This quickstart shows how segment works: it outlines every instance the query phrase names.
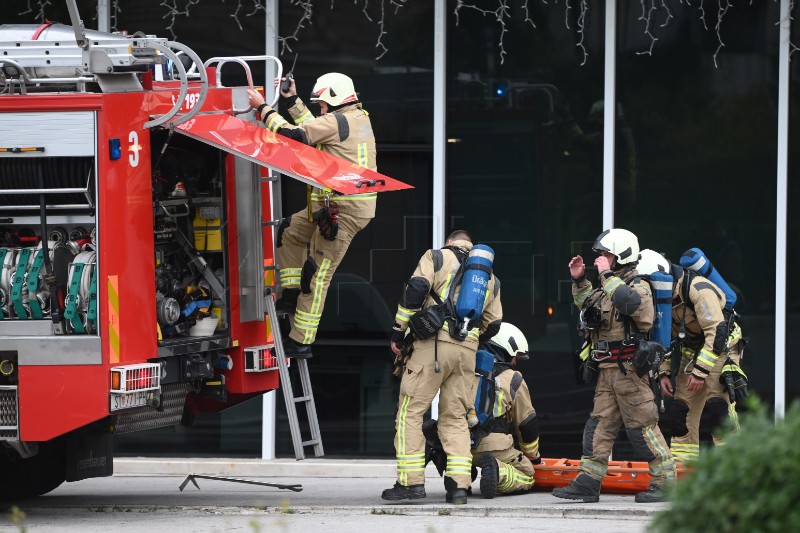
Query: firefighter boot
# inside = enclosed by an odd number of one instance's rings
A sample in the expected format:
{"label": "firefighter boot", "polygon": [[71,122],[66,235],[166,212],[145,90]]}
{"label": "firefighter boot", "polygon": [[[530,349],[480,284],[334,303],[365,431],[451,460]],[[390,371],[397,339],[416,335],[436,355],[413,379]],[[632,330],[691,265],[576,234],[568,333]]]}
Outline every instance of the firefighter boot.
{"label": "firefighter boot", "polygon": [[635,495],[635,503],[656,503],[665,501],[665,496],[662,487],[657,486],[651,483],[645,492],[640,492]]}
{"label": "firefighter boot", "polygon": [[396,482],[392,488],[383,491],[381,497],[384,500],[395,501],[408,499],[410,500],[426,498],[426,494],[424,484],[404,486]]}
{"label": "firefighter boot", "polygon": [[483,498],[490,499],[494,498],[498,492],[499,470],[497,462],[493,456],[489,454],[484,454],[481,458],[481,471],[480,490]]}
{"label": "firefighter boot", "polygon": [[309,345],[298,343],[289,337],[285,337],[283,340],[284,353],[287,358],[308,359],[312,357],[311,346]]}
{"label": "firefighter boot", "polygon": [[444,484],[446,491],[446,502],[456,505],[463,505],[467,503],[468,489],[458,488],[456,482],[448,476],[444,476]]}
{"label": "firefighter boot", "polygon": [[551,494],[556,497],[566,499],[579,500],[585,503],[593,503],[599,501],[601,482],[584,473],[580,473],[567,487],[559,487],[553,490]]}
{"label": "firefighter boot", "polygon": [[278,314],[293,313],[295,312],[297,305],[297,300],[300,293],[300,289],[287,288],[282,291],[281,297],[276,302],[275,307]]}

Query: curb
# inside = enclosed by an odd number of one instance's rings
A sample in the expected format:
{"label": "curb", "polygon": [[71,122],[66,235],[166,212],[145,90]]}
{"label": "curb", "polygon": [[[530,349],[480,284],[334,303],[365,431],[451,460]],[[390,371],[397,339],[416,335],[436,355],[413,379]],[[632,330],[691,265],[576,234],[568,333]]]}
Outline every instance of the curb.
{"label": "curb", "polygon": [[267,506],[263,508],[254,508],[250,505],[242,506],[216,506],[202,505],[194,506],[110,505],[103,506],[69,505],[27,506],[26,511],[36,510],[37,514],[62,514],[64,509],[84,509],[91,512],[124,512],[173,515],[185,512],[198,512],[205,514],[233,516],[238,515],[266,515],[299,514],[345,516],[362,516],[371,515],[394,516],[447,516],[557,519],[597,519],[617,522],[640,521],[644,518],[651,518],[665,507],[657,506],[639,509],[634,513],[627,509],[597,507],[590,504],[573,507],[534,506],[524,507],[498,507],[487,504],[482,505],[471,500],[466,506],[454,506],[450,504],[435,505],[377,505],[355,506],[334,505],[328,506]]}

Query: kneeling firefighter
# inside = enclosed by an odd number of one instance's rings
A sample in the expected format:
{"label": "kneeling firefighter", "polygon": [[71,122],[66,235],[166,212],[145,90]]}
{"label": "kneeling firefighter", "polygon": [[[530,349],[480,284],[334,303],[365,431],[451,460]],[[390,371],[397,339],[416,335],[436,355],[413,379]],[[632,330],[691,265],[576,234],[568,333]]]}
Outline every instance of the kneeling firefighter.
{"label": "kneeling firefighter", "polygon": [[[444,471],[448,502],[461,505],[467,502],[467,490],[471,484],[472,461],[469,431],[465,414],[472,402],[468,395],[468,389],[475,372],[475,354],[480,340],[489,340],[499,329],[502,318],[499,280],[491,273],[485,285],[466,286],[472,281],[463,275],[467,258],[473,249],[471,238],[466,231],[456,231],[449,236],[445,247],[439,250],[428,250],[422,257],[411,278],[406,282],[396,315],[391,342],[392,350],[401,361],[397,366],[401,379],[396,425],[395,445],[397,461],[397,479],[394,487],[383,491],[382,500],[420,499],[425,497],[425,439],[422,428],[424,415],[439,392],[439,409],[438,432],[446,458]],[[458,293],[467,290],[485,290],[481,310],[465,323],[455,312]],[[478,244],[476,254],[490,260],[494,257]],[[410,336],[412,340],[410,351],[401,344]],[[405,336],[409,327],[413,334]]]}
{"label": "kneeling firefighter", "polygon": [[[747,339],[742,336],[742,330],[737,321],[738,316],[733,308],[735,294],[701,251],[695,247],[684,253],[678,265],[672,264],[665,258],[652,262],[643,262],[641,273],[648,274],[654,271],[671,272],[674,282],[672,288],[672,356],[661,364],[660,383],[662,394],[674,398],[665,414],[672,429],[671,451],[677,461],[688,463],[699,458],[700,424],[704,408],[710,416],[712,427],[712,437],[715,444],[722,443],[718,428],[728,415],[736,421],[735,405],[747,396],[747,377],[739,365]],[[697,272],[696,265],[701,265],[707,277]]]}
{"label": "kneeling firefighter", "polygon": [[[522,332],[514,325],[504,322],[499,331],[485,346],[485,350],[478,350],[476,367],[478,375],[473,382],[473,392],[476,399],[476,409],[480,423],[472,429],[473,462],[481,467],[480,491],[484,498],[492,498],[496,495],[531,490],[534,484],[534,464],[540,464],[538,420],[527,385],[521,373],[512,368],[518,360],[529,360],[528,342]],[[519,447],[514,447],[515,439]]]}
{"label": "kneeling firefighter", "polygon": [[580,328],[584,333],[586,341],[580,353],[583,363],[584,373],[595,386],[594,406],[583,432],[583,450],[579,475],[567,486],[554,489],[552,493],[556,497],[591,502],[599,501],[601,483],[607,473],[609,457],[620,426],[624,424],[627,435],[636,452],[648,461],[651,481],[646,492],[637,493],[635,500],[641,503],[663,501],[662,487],[676,476],[674,460],[658,427],[658,412],[646,372],[637,372],[634,362],[639,341],[646,339],[655,319],[651,286],[637,274],[636,268],[640,251],[637,237],[629,231],[617,228],[600,233],[592,249],[599,254],[594,263],[599,273],[600,287],[594,288],[586,278],[585,265],[582,256],[574,256],[569,264],[574,304],[582,311]]}
{"label": "kneeling firefighter", "polygon": [[[534,484],[534,464],[540,464],[538,421],[527,385],[521,373],[512,369],[518,360],[529,360],[528,343],[523,333],[514,325],[503,321],[498,332],[488,343],[482,344],[476,355],[476,375],[473,381],[470,396],[475,398],[475,406],[479,422],[471,430],[473,464],[481,468],[480,490],[483,498],[493,498],[499,494],[507,494],[531,490]],[[436,429],[436,420],[429,420],[422,426],[426,439],[426,459],[432,460],[441,474],[443,470],[443,453]]]}

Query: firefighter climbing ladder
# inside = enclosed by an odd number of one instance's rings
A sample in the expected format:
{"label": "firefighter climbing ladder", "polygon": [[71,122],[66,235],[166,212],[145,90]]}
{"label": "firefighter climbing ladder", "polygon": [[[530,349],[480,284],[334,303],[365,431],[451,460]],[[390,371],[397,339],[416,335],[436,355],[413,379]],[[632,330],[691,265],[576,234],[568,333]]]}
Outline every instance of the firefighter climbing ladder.
{"label": "firefighter climbing ladder", "polygon": [[[296,397],[293,390],[289,368],[283,348],[279,325],[279,320],[272,295],[272,288],[267,286],[265,296],[267,313],[271,329],[273,333],[275,354],[277,359],[281,388],[283,392],[292,438],[296,459],[301,460],[305,458],[304,446],[313,446],[315,457],[322,457],[324,453],[307,363],[307,359],[293,359],[298,371],[302,387],[302,395]],[[311,440],[303,441],[298,419],[296,403],[305,403],[311,436]]]}

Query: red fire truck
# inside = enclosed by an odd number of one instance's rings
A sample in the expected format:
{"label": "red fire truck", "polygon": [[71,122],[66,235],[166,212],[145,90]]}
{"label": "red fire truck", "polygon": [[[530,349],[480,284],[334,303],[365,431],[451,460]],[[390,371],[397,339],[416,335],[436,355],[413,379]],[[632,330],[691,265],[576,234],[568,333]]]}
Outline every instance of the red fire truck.
{"label": "red fire truck", "polygon": [[248,61],[264,60],[276,58],[212,58],[204,63],[186,46],[152,36],[127,36],[84,30],[73,3],[69,2],[72,25],[0,25],[0,407],[0,501],[44,494],[63,482],[113,474],[113,435],[190,422],[198,412],[220,410],[280,386],[269,323],[265,319],[265,272],[269,276],[273,258],[270,186],[265,167],[309,184],[344,193],[403,189],[409,186],[275,134],[256,124],[248,108],[246,87],[223,87],[219,74],[224,63],[243,66],[252,87]]}

